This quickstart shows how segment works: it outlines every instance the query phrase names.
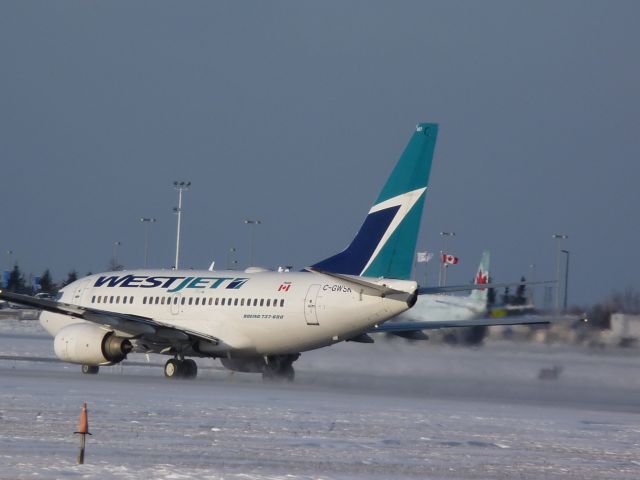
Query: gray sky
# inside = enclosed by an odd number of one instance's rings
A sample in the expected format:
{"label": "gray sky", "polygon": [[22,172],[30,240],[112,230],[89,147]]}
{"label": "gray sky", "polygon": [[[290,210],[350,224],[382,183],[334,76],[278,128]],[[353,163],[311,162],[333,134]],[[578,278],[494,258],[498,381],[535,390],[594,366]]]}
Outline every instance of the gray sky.
{"label": "gray sky", "polygon": [[462,261],[450,270],[449,283],[466,283],[473,276],[482,249],[491,249],[493,278],[504,282],[528,274],[535,263],[537,279],[555,276],[555,245],[550,235],[567,232],[571,261],[570,303],[591,304],[613,291],[638,286],[640,229],[638,220],[640,164],[640,38],[638,2],[509,2],[205,2],[55,2],[5,1],[0,4],[0,149],[3,268],[10,248],[24,271],[38,273],[49,267],[57,280],[74,267],[81,273],[104,270],[119,240],[121,261],[129,268],[143,263],[142,215],[159,218],[151,231],[151,261],[154,266],[172,266],[175,244],[175,179],[194,182],[184,199],[182,266],[207,267],[212,259],[226,267],[228,249],[236,246],[241,266],[248,262],[250,233],[243,219],[261,218],[256,237],[256,263],[271,267],[286,263],[302,267],[339,251],[350,242],[418,121],[440,122],[441,127],[418,248],[440,251],[442,229],[458,233],[448,249]]}

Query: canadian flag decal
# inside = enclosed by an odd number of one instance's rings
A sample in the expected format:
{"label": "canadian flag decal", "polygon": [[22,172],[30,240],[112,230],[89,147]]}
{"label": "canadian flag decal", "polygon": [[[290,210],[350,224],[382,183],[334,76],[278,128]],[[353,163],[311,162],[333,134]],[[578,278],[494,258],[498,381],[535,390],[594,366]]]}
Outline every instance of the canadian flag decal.
{"label": "canadian flag decal", "polygon": [[287,292],[285,291],[289,291],[291,284],[290,282],[285,282],[279,286],[277,291],[281,292],[282,291]]}

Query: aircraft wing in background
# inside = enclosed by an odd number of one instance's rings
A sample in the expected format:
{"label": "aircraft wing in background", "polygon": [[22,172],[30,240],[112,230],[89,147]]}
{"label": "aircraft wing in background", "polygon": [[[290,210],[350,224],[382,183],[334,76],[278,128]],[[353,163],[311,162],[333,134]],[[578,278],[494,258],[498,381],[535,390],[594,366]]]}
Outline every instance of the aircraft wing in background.
{"label": "aircraft wing in background", "polygon": [[487,317],[471,319],[440,321],[408,321],[398,322],[390,321],[372,328],[366,333],[386,332],[390,333],[409,332],[447,328],[481,326],[516,325],[526,325],[547,324],[556,323],[562,321],[587,321],[586,316],[582,315],[548,315],[533,314],[529,315],[498,317]]}
{"label": "aircraft wing in background", "polygon": [[523,282],[493,283],[461,285],[454,286],[422,287],[418,287],[418,295],[425,295],[438,294],[476,290],[488,289],[493,288],[493,289],[507,287],[526,285],[524,286],[550,284],[556,283],[555,279],[550,281],[539,281],[531,282],[527,281]]}

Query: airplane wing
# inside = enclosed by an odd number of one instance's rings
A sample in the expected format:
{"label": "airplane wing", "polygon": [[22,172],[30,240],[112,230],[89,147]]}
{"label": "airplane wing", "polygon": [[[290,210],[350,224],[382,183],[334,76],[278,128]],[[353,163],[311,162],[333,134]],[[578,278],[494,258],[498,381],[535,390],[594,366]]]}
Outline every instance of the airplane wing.
{"label": "airplane wing", "polygon": [[549,324],[561,321],[586,321],[586,317],[577,315],[545,315],[534,314],[527,315],[500,317],[486,317],[473,319],[441,321],[408,321],[400,322],[390,321],[371,328],[367,333],[386,332],[392,333],[401,332],[413,332],[417,331],[459,327],[484,326],[511,325],[522,325]]}
{"label": "airplane wing", "polygon": [[220,343],[220,339],[204,334],[195,332],[185,329],[179,329],[147,317],[108,311],[59,302],[53,300],[41,299],[29,296],[0,290],[0,299],[34,308],[81,319],[115,330],[125,333],[133,337],[143,336],[159,343],[170,343],[178,341],[197,340],[202,340],[216,344]]}

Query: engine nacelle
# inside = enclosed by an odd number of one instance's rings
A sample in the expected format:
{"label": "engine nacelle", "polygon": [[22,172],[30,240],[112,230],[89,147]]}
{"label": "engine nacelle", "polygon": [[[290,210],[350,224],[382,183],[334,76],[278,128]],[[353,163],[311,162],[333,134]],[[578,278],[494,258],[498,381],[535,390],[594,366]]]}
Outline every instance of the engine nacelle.
{"label": "engine nacelle", "polygon": [[132,349],[132,344],[128,339],[116,336],[113,332],[105,330],[93,324],[77,323],[62,328],[56,335],[54,339],[54,350],[57,357],[66,362],[90,365],[101,365],[117,363],[123,360]]}

